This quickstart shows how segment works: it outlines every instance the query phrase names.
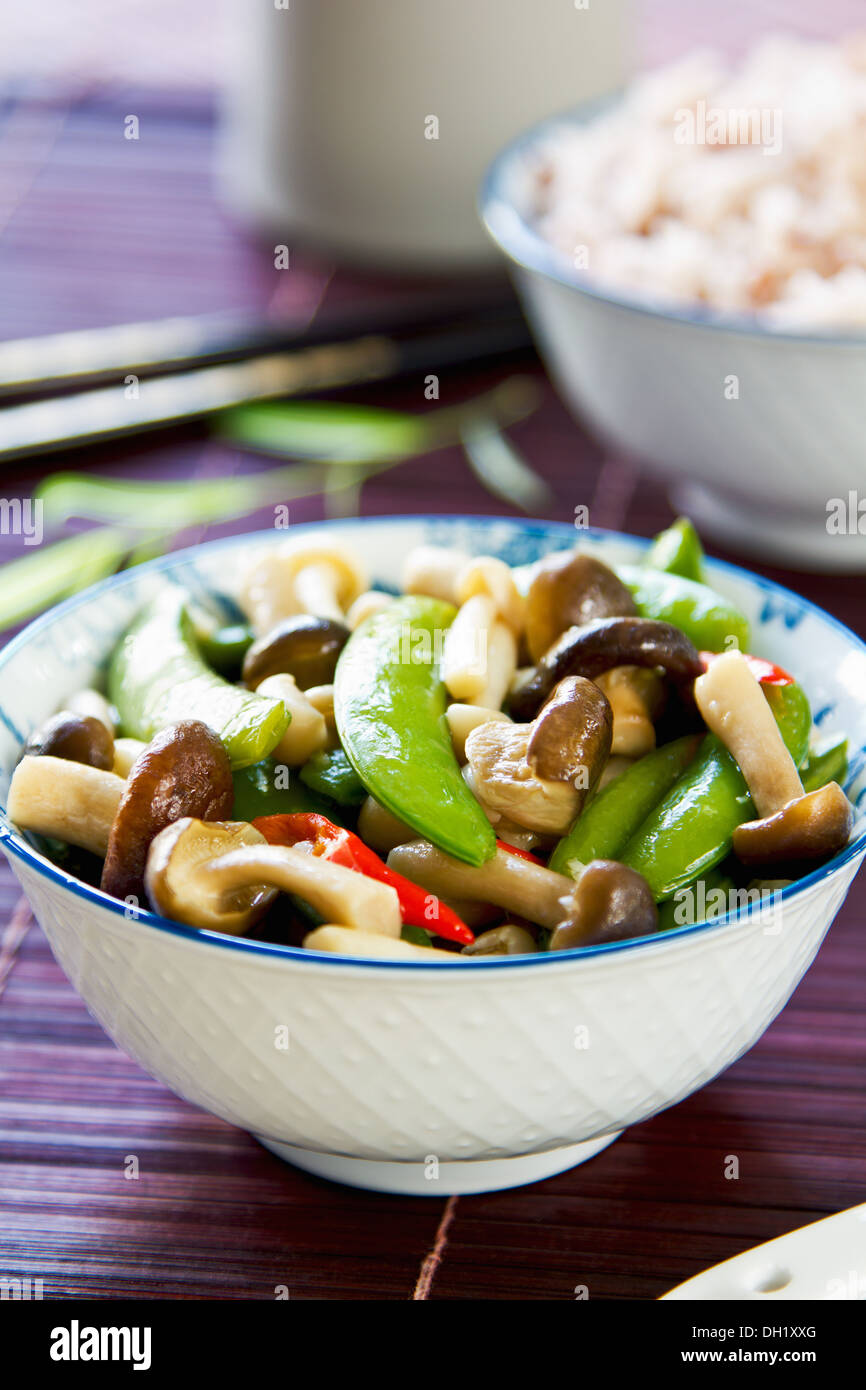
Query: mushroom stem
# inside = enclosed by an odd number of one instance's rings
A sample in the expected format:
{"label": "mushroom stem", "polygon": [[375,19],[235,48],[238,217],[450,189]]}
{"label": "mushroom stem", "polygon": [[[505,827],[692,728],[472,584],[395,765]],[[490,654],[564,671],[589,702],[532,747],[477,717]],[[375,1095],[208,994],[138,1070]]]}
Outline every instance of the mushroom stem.
{"label": "mushroom stem", "polygon": [[737,762],[745,779],[760,818],[771,815],[792,800],[803,796],[804,789],[792,757],[785,744],[768,702],[742,654],[738,651],[730,651],[718,657],[711,663],[708,671],[694,683],[695,700],[707,725],[723,742]]}
{"label": "mushroom stem", "polygon": [[119,777],[127,778],[136,760],[147,746],[144,741],[133,738],[124,737],[115,740],[114,747],[114,758],[112,770]]}
{"label": "mushroom stem", "polygon": [[477,700],[484,690],[487,680],[487,652],[489,633],[496,616],[495,604],[488,595],[475,595],[461,606],[445,637],[441,666],[442,678],[453,699],[469,702]]}
{"label": "mushroom stem", "polygon": [[418,546],[409,553],[403,568],[403,588],[406,593],[430,596],[452,603],[457,603],[456,586],[458,578],[468,561],[468,557],[465,553],[443,547],[431,546]]}
{"label": "mushroom stem", "polygon": [[465,742],[469,734],[476,728],[485,723],[494,722],[510,723],[509,717],[499,709],[473,704],[454,702],[445,710],[455,754],[461,764],[466,762]]}
{"label": "mushroom stem", "polygon": [[83,764],[48,756],[25,756],[15,769],[10,785],[7,810],[10,820],[20,828],[77,846],[103,858],[106,853],[111,829],[126,783],[114,773]]}
{"label": "mushroom stem", "polygon": [[483,595],[492,599],[495,605],[497,617],[505,623],[518,638],[522,634],[525,621],[525,601],[516,586],[511,568],[503,560],[490,556],[480,556],[470,561],[458,575],[455,590],[458,601],[463,604],[474,596]]}
{"label": "mushroom stem", "polygon": [[606,696],[611,706],[613,724],[611,754],[640,758],[655,747],[656,737],[653,721],[653,707],[659,692],[659,678],[655,672],[630,666],[623,666],[614,668],[598,677],[596,683]]}
{"label": "mushroom stem", "polygon": [[404,940],[334,924],[326,924],[317,928],[306,936],[303,941],[304,948],[349,956],[418,961],[439,964],[462,960],[462,956],[456,953],[418,945]]}
{"label": "mushroom stem", "polygon": [[326,562],[321,561],[306,565],[297,572],[295,579],[295,597],[301,611],[315,616],[333,620],[342,621],[344,616],[338,597],[339,589],[338,577],[333,566]]}
{"label": "mushroom stem", "polygon": [[449,856],[426,841],[416,841],[391,850],[387,862],[390,867],[440,897],[487,901],[548,928],[554,928],[567,914],[562,898],[569,899],[575,887],[574,880],[498,848],[495,856],[479,867],[470,866]]}
{"label": "mushroom stem", "polygon": [[267,885],[301,897],[324,916],[343,925],[394,938],[400,937],[402,918],[397,893],[392,887],[298,849],[262,844],[240,848],[206,862],[196,869],[189,884],[192,898],[198,886],[207,893],[218,893],[228,898],[237,888],[257,884]]}
{"label": "mushroom stem", "polygon": [[325,718],[299,688],[293,675],[283,674],[267,677],[258,687],[259,693],[282,700],[291,717],[288,727],[272,755],[276,761],[290,767],[301,767],[316,752],[326,747],[328,740],[328,731]]}

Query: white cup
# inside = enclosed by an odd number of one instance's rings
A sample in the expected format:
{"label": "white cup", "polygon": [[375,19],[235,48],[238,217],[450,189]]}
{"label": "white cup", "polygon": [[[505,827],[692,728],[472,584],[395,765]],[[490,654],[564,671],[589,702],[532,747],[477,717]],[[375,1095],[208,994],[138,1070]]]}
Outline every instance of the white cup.
{"label": "white cup", "polygon": [[226,95],[220,173],[228,202],[243,218],[269,231],[357,259],[402,267],[470,264],[496,257],[480,226],[475,205],[479,181],[487,163],[501,146],[532,122],[617,87],[624,80],[630,0],[231,0],[230,82]]}

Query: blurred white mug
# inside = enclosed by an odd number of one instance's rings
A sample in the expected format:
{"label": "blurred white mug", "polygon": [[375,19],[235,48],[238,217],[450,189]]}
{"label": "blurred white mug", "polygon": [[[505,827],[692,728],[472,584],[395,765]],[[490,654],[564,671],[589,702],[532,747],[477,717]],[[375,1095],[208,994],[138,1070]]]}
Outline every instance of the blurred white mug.
{"label": "blurred white mug", "polygon": [[534,121],[619,86],[626,75],[630,0],[230,0],[229,76],[221,152],[223,187],[231,207],[259,226],[352,258],[400,267],[471,264],[496,256],[479,224],[474,201],[485,166],[503,144]]}

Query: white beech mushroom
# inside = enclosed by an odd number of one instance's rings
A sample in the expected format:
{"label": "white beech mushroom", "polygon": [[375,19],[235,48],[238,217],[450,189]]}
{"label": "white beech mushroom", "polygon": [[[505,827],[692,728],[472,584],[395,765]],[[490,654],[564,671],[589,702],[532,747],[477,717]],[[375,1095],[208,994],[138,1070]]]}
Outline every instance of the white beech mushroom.
{"label": "white beech mushroom", "polygon": [[576,880],[501,849],[480,867],[471,866],[444,853],[426,841],[415,841],[390,852],[387,865],[442,899],[467,898],[491,903],[552,931],[551,949],[562,949],[623,939],[652,933],[657,928],[658,912],[646,881],[636,871],[613,861],[596,860],[587,865]]}
{"label": "white beech mushroom", "polygon": [[497,708],[502,704],[516,669],[517,655],[517,642],[512,630],[498,615],[496,601],[488,595],[478,593],[461,605],[453,622],[446,632],[443,648],[441,671],[443,680],[452,698],[459,701]]}
{"label": "white beech mushroom", "polygon": [[269,547],[256,556],[244,577],[241,598],[255,632],[261,636],[271,631],[281,620],[301,613],[342,622],[346,611],[367,585],[367,576],[361,563],[346,547],[327,543],[324,539],[291,538],[282,544]]}
{"label": "white beech mushroom", "polygon": [[64,702],[64,707],[74,713],[93,717],[99,719],[113,736],[116,731],[116,723],[115,714],[109,702],[103,694],[91,688],[87,688],[76,692]]}
{"label": "white beech mushroom", "polygon": [[440,599],[453,604],[457,603],[456,590],[457,579],[464,568],[469,557],[463,552],[443,547],[421,545],[410,551],[404,563],[402,577],[402,588],[405,593],[423,595]]}
{"label": "white beech mushroom", "polygon": [[95,768],[87,764],[46,756],[25,756],[15,769],[10,784],[7,809],[9,819],[20,828],[82,848],[100,857],[105,857],[112,823],[125,788],[125,780],[112,772]]}
{"label": "white beech mushroom", "polygon": [[497,617],[507,624],[517,638],[521,636],[525,623],[525,600],[518,590],[511,568],[503,561],[493,556],[480,556],[468,562],[456,577],[455,594],[458,604],[464,604],[471,598],[481,594],[491,598],[495,605]]}
{"label": "white beech mushroom", "polygon": [[461,958],[459,953],[450,952],[431,947],[426,947],[401,939],[334,924],[326,924],[316,928],[303,939],[302,946],[306,949],[366,958],[425,961],[435,964],[453,962]]}
{"label": "white beech mushroom", "polygon": [[346,625],[353,631],[361,625],[367,618],[385,610],[393,604],[394,596],[386,592],[373,589],[364,591],[353,601],[346,614]]}
{"label": "white beech mushroom", "polygon": [[607,699],[594,683],[579,676],[561,681],[534,720],[528,724],[507,724],[491,721],[471,731],[466,739],[466,757],[481,802],[509,818],[518,825],[541,834],[563,835],[581,810],[588,794],[594,789],[610,754],[612,717]]}
{"label": "white beech mushroom", "polygon": [[658,707],[661,691],[661,682],[656,672],[631,666],[618,666],[598,676],[595,681],[609,699],[613,717],[612,754],[635,758],[642,756],[655,748],[656,736],[653,717]]}
{"label": "white beech mushroom", "polygon": [[836,854],[849,840],[854,812],[842,788],[834,782],[807,794],[760,685],[740,652],[732,651],[715,658],[706,673],[695,682],[695,699],[706,724],[723,742],[740,767],[760,818],[740,825],[733,833],[734,852],[745,864],[807,866]]}
{"label": "white beech mushroom", "polygon": [[185,817],[162,832],[150,845],[145,878],[148,897],[159,912],[190,925],[242,933],[254,922],[261,909],[261,894],[268,888],[300,896],[330,922],[397,939],[403,923],[396,889],[300,849],[269,844],[248,823],[208,822]]}
{"label": "white beech mushroom", "polygon": [[147,745],[144,741],[129,737],[123,737],[115,740],[112,770],[120,777],[127,778],[135,762]]}
{"label": "white beech mushroom", "polygon": [[293,676],[286,674],[269,676],[261,682],[257,688],[260,694],[282,700],[290,715],[290,723],[272,755],[276,761],[290,767],[301,767],[313,754],[326,748],[328,743],[328,727],[324,717],[299,688]]}
{"label": "white beech mushroom", "polygon": [[460,763],[466,762],[465,744],[468,734],[474,729],[487,722],[496,722],[511,723],[510,717],[499,709],[453,701],[446,709],[446,718],[448,723],[455,755]]}

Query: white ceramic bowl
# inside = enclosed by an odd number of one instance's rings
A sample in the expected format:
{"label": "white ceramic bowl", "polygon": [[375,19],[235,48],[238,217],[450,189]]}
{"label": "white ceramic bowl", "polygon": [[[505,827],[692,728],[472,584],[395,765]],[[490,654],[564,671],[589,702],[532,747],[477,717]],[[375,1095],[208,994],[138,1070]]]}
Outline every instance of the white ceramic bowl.
{"label": "white ceramic bowl", "polygon": [[[95,1016],[119,1046],[180,1095],[256,1135],[276,1152],[311,1171],[357,1185],[432,1195],[513,1186],[563,1170],[600,1150],[625,1127],[673,1104],[718,1074],[756,1041],[785,1003],[816,952],[866,852],[866,826],[861,815],[850,847],[831,864],[783,893],[773,913],[744,912],[713,924],[679,928],[662,936],[572,953],[438,965],[354,961],[189,929],[148,914],[128,921],[121,904],[70,878],[35,852],[0,813],[0,841],[61,965]],[[0,654],[0,804],[24,737],[71,692],[92,681],[111,646],[146,594],[163,582],[225,589],[243,549],[280,540],[281,532],[212,543],[133,570],[70,600],[34,623]],[[753,620],[755,649],[796,671],[808,692],[822,732],[846,731],[853,751],[850,793],[860,808],[866,796],[866,648],[853,634],[810,604],[762,579],[716,563],[711,577]],[[362,555],[379,581],[396,583],[403,555],[418,542],[448,544],[522,564],[576,540],[568,526],[514,520],[397,518],[339,522],[340,535]],[[607,560],[635,561],[643,542],[592,531],[585,538]]]}
{"label": "white ceramic bowl", "polygon": [[[481,213],[489,232],[507,255],[541,353],[564,398],[577,415],[614,448],[643,461],[670,484],[674,503],[708,533],[735,549],[803,569],[866,570],[866,504],[861,532],[853,510],[853,528],[837,534],[836,512],[827,513],[832,499],[844,501],[847,518],[850,491],[864,502],[864,399],[866,395],[866,336],[822,336],[764,331],[751,321],[694,309],[668,309],[593,285],[591,277],[572,268],[569,258],[544,240],[526,218],[536,151],[559,124],[592,119],[603,107],[596,102],[567,117],[541,123],[503,151],[489,170],[481,192]],[[736,377],[738,398],[729,398],[725,386]]]}

